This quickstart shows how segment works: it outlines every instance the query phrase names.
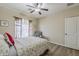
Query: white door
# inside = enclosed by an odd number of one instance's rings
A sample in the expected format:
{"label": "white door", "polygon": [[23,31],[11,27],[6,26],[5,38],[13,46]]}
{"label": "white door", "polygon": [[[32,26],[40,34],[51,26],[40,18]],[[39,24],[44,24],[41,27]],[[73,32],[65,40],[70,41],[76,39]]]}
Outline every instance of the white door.
{"label": "white door", "polygon": [[71,17],[69,18],[65,18],[65,46],[72,48],[76,48],[77,44],[76,41],[77,43],[77,36],[76,32],[77,28],[76,30],[77,27],[76,24],[77,26],[76,21],[76,17]]}

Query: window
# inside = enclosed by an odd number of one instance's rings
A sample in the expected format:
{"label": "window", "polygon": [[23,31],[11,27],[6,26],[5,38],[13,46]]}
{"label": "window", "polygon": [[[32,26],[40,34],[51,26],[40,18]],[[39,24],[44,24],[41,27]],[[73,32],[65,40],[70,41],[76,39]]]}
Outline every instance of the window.
{"label": "window", "polygon": [[28,36],[29,34],[29,21],[27,20],[22,19],[22,38],[24,38]]}
{"label": "window", "polygon": [[21,18],[16,18],[15,23],[15,38],[24,38],[28,36],[29,34],[29,30],[28,32],[29,28],[29,21]]}

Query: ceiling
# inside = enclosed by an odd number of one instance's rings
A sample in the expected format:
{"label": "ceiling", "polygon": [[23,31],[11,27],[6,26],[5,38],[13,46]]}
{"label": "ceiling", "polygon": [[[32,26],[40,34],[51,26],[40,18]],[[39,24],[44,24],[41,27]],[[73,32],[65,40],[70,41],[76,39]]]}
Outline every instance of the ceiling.
{"label": "ceiling", "polygon": [[42,15],[39,15],[38,12],[30,13],[31,10],[28,8],[31,8],[26,6],[26,5],[30,5],[33,6],[33,4],[31,3],[1,3],[0,6],[1,6],[7,9],[8,8],[14,10],[15,10],[21,14],[22,15],[28,15],[28,16],[37,18],[46,17],[61,11],[68,8],[79,5],[78,3],[77,5],[77,3],[71,6],[67,6],[67,3],[44,3],[42,6],[42,8],[47,8],[49,10],[47,11],[41,11]]}

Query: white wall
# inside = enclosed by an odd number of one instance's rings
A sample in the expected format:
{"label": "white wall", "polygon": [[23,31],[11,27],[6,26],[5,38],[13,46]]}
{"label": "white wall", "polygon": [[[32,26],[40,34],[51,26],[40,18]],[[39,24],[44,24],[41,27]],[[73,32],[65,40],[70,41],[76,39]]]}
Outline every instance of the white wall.
{"label": "white wall", "polygon": [[34,33],[34,32],[38,30],[38,19],[36,19],[32,20],[32,23],[30,24],[31,28],[30,26],[31,30],[30,35],[31,37]]}
{"label": "white wall", "polygon": [[57,13],[54,15],[52,15],[50,16],[39,20],[39,27],[41,31],[42,31],[44,35],[48,37],[50,41],[51,42],[62,45],[64,45],[64,36],[65,32],[64,34],[65,29],[65,25],[64,20],[65,17],[74,16],[78,16],[79,14],[79,7],[72,7],[74,8],[67,9],[59,13]]}

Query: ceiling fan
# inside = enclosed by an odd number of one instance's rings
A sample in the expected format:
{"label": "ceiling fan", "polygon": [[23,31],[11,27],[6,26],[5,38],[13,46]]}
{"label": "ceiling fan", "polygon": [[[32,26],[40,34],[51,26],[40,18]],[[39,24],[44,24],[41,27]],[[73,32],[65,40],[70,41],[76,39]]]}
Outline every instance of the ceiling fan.
{"label": "ceiling fan", "polygon": [[33,6],[29,5],[25,5],[32,8],[29,10],[31,10],[30,13],[36,12],[37,11],[41,16],[41,13],[42,15],[41,10],[46,11],[48,11],[48,9],[44,8],[42,8],[43,3],[33,3]]}

